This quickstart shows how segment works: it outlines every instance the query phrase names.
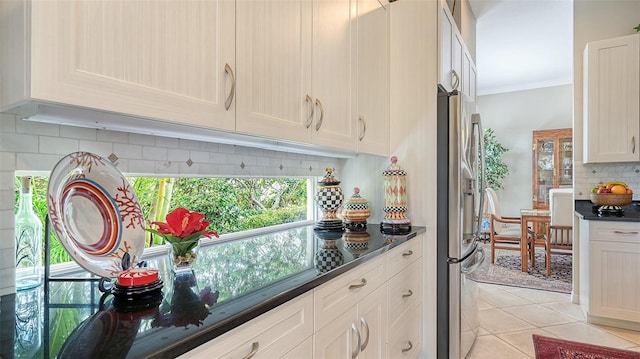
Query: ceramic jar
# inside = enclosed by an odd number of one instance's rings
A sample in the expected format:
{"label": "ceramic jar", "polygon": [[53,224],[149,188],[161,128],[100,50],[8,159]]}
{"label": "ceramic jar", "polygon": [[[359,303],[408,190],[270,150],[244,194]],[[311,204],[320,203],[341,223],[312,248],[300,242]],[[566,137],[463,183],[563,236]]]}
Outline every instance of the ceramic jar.
{"label": "ceramic jar", "polygon": [[333,175],[333,168],[326,168],[324,177],[318,183],[318,189],[315,196],[315,199],[322,213],[322,218],[316,222],[314,229],[318,230],[333,231],[344,231],[344,226],[342,220],[337,217],[337,210],[341,207],[344,198],[340,183]]}
{"label": "ceramic jar", "polygon": [[397,233],[408,233],[411,228],[411,223],[410,219],[406,217],[407,205],[407,190],[406,179],[407,173],[397,165],[397,156],[391,156],[391,165],[383,172],[384,180],[384,198],[385,204],[384,209],[385,215],[381,223],[381,230],[386,233],[388,232]]}
{"label": "ceramic jar", "polygon": [[370,211],[368,201],[360,196],[360,189],[356,186],[353,191],[353,195],[345,201],[345,203],[343,207],[342,216],[345,222],[346,229],[352,231],[362,231],[366,230],[367,219],[370,215]]}

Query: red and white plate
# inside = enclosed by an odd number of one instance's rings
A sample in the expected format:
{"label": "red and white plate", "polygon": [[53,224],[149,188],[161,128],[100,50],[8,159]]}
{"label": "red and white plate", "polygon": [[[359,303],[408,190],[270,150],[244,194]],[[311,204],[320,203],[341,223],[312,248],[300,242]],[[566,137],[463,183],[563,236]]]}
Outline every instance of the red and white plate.
{"label": "red and white plate", "polygon": [[144,220],[139,203],[133,189],[123,175],[109,160],[88,152],[76,152],[68,155],[58,162],[52,171],[49,181],[47,195],[49,219],[63,247],[76,262],[88,271],[102,277],[115,277],[124,270],[122,258],[128,254],[132,268],[140,260],[144,250]]}

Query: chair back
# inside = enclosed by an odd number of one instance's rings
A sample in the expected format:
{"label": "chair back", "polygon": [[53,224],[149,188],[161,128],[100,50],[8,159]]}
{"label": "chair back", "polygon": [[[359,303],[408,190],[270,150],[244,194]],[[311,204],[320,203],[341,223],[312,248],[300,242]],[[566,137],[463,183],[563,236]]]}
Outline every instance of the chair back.
{"label": "chair back", "polygon": [[571,248],[572,246],[573,209],[573,188],[562,188],[560,189],[551,189],[549,192],[549,202],[551,215],[550,232],[550,243],[553,248]]}
{"label": "chair back", "polygon": [[496,192],[491,188],[486,188],[485,191],[486,193],[488,209],[489,213],[499,218],[501,218],[500,207]]}
{"label": "chair back", "polygon": [[[502,218],[500,210],[500,206],[496,192],[491,188],[486,188],[485,191],[486,192],[488,213],[493,215],[499,219]],[[495,234],[500,234],[504,229],[504,225],[499,225],[494,227]]]}
{"label": "chair back", "polygon": [[558,188],[556,189],[550,189],[549,194],[549,203],[551,215],[551,226],[573,226],[573,188]]}

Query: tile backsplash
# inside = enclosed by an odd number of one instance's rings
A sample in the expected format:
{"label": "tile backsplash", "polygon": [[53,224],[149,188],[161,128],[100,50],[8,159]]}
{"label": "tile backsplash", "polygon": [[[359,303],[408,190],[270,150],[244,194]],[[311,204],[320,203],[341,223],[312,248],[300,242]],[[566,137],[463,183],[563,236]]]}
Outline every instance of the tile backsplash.
{"label": "tile backsplash", "polygon": [[576,163],[574,165],[575,187],[574,194],[576,199],[590,199],[590,194],[593,187],[600,183],[604,183],[617,180],[626,182],[630,188],[634,190],[633,200],[640,200],[640,163],[627,163],[589,164]]}
{"label": "tile backsplash", "polygon": [[15,262],[15,244],[13,227],[15,191],[14,179],[16,174],[26,173],[37,174],[49,174],[57,162],[68,153],[79,151],[93,152],[103,157],[109,157],[122,173],[134,175],[232,176],[322,176],[326,167],[341,169],[344,165],[344,160],[335,158],[230,145],[102,130],[24,121],[11,114],[0,114],[0,296],[14,292]]}

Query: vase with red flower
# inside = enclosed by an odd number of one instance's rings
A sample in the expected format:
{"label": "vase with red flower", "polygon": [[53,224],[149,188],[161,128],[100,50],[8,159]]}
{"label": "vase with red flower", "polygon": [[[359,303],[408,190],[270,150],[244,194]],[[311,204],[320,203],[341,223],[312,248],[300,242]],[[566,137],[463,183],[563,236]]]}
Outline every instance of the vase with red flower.
{"label": "vase with red flower", "polygon": [[160,236],[169,244],[169,253],[173,271],[177,274],[179,273],[192,272],[194,264],[197,258],[197,254],[200,244],[200,239],[204,237],[219,237],[217,232],[213,231],[207,230],[210,222],[206,221],[203,214],[180,207],[173,210],[166,217],[166,222],[152,222],[157,228],[148,228],[147,231]]}

